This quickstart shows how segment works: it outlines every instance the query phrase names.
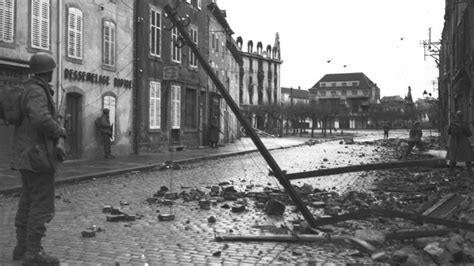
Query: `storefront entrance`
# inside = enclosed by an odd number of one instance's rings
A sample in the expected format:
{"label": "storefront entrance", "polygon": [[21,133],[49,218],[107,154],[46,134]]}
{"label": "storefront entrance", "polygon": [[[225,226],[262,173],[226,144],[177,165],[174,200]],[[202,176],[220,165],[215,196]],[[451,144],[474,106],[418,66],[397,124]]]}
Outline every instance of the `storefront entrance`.
{"label": "storefront entrance", "polygon": [[81,149],[82,129],[81,120],[82,114],[82,110],[81,106],[82,102],[82,94],[71,92],[73,93],[67,93],[66,98],[66,111],[65,128],[67,133],[66,144],[66,149],[67,159],[79,159],[81,155]]}

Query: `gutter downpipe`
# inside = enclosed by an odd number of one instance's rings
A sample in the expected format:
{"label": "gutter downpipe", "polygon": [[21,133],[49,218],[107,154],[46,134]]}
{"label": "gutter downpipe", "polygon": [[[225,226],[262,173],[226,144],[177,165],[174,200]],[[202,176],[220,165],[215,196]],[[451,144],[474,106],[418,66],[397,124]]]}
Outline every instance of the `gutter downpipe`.
{"label": "gutter downpipe", "polygon": [[62,32],[63,27],[62,18],[63,14],[62,10],[63,0],[58,0],[58,30],[57,51],[57,63],[58,67],[57,74],[57,83],[56,100],[56,104],[58,109],[60,104],[59,99],[61,99],[59,94],[65,93],[62,89]]}

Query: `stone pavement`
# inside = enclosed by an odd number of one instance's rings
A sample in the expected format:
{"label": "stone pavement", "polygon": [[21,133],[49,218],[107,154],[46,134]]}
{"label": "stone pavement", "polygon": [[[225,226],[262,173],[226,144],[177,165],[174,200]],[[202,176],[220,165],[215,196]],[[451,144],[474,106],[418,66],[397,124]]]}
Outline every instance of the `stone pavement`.
{"label": "stone pavement", "polygon": [[[250,138],[242,138],[233,143],[227,144],[223,147],[215,149],[206,148],[202,149],[155,153],[151,154],[122,156],[108,160],[102,158],[91,160],[79,160],[67,161],[60,165],[56,183],[59,184],[72,182],[136,171],[141,171],[154,168],[167,161],[173,161],[178,163],[191,162],[202,160],[219,158],[254,152],[258,151],[256,147]],[[0,164],[0,194],[5,194],[19,192],[21,188],[21,182],[19,176],[19,172],[10,170],[7,163]],[[308,137],[286,137],[284,138],[260,138],[268,150],[288,148],[301,145],[308,140]]]}

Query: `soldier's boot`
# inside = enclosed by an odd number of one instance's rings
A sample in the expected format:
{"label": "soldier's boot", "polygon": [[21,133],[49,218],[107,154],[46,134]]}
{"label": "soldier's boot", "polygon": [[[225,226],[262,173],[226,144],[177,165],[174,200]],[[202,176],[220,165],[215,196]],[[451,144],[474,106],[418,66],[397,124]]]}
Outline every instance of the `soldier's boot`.
{"label": "soldier's boot", "polygon": [[24,264],[27,265],[59,265],[60,263],[59,259],[46,253],[41,246],[41,238],[39,237],[35,237],[33,238],[28,238],[28,242],[27,251],[25,252],[24,259]]}
{"label": "soldier's boot", "polygon": [[466,164],[467,168],[467,172],[472,172],[472,162],[471,161],[467,161]]}
{"label": "soldier's boot", "polygon": [[26,251],[27,247],[27,241],[26,230],[23,228],[16,227],[16,233],[17,243],[13,251],[13,260],[22,260]]}
{"label": "soldier's boot", "polygon": [[43,249],[36,251],[26,251],[25,255],[24,256],[24,265],[49,265],[53,266],[61,264],[60,263],[59,259],[46,253]]}

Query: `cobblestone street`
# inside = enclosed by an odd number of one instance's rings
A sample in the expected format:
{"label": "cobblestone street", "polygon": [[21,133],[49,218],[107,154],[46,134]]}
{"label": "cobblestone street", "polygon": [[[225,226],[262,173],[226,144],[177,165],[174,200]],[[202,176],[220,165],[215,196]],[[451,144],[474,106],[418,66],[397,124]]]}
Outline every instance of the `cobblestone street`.
{"label": "cobblestone street", "polygon": [[[180,170],[135,172],[113,177],[57,186],[56,216],[47,227],[48,231],[43,243],[45,250],[60,258],[64,265],[89,263],[164,264],[220,263],[258,263],[262,264],[324,262],[344,263],[355,262],[370,262],[370,258],[350,257],[352,247],[341,248],[331,244],[314,244],[263,242],[216,242],[213,237],[220,234],[265,234],[262,230],[251,226],[260,225],[286,225],[298,215],[287,208],[284,217],[268,216],[255,207],[255,203],[250,200],[246,212],[235,213],[221,207],[225,202],[219,202],[207,210],[200,209],[197,201],[184,202],[178,199],[173,207],[150,205],[145,200],[166,185],[173,193],[196,188],[208,193],[210,187],[226,181],[233,185],[237,191],[262,191],[264,187],[280,187],[275,177],[268,175],[267,165],[259,153],[237,156],[182,165]],[[341,145],[338,140],[311,146],[306,145],[289,149],[271,151],[282,169],[290,173],[380,161],[380,154],[385,152],[384,148],[368,145]],[[0,212],[2,216],[0,224],[0,263],[11,263],[11,252],[15,243],[14,219],[18,198],[0,195]],[[291,182],[299,186],[306,182],[318,188],[342,192],[349,187],[353,190],[367,188],[371,185],[370,173],[359,172],[333,176],[321,177]],[[106,215],[101,211],[105,205],[113,205],[128,214],[138,216],[137,220],[132,222],[106,222]],[[81,232],[92,226],[103,229],[93,238],[82,238]],[[174,221],[158,221],[157,215],[170,212],[177,217]],[[216,217],[216,223],[207,223],[210,216]]]}

